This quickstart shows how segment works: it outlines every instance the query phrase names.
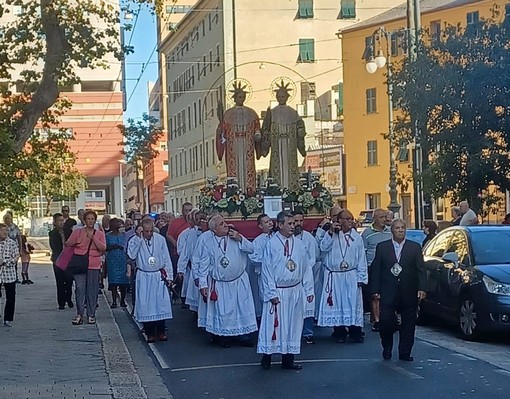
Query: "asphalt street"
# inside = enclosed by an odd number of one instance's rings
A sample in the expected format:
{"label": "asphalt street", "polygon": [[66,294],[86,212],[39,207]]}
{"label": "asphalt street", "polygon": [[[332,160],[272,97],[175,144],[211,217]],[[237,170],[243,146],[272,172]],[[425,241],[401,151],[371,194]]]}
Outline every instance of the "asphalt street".
{"label": "asphalt street", "polygon": [[[149,352],[160,369],[160,373],[175,399],[197,399],[204,398],[225,399],[280,398],[284,399],[353,397],[358,398],[507,398],[510,385],[510,338],[498,337],[486,343],[467,343],[456,337],[452,329],[444,326],[419,327],[414,352],[414,362],[401,362],[395,350],[392,361],[382,361],[378,334],[367,331],[365,344],[350,343],[338,344],[331,340],[329,329],[316,328],[316,345],[302,345],[302,352],[295,360],[303,364],[303,370],[298,372],[279,369],[279,364],[273,364],[270,371],[263,371],[259,364],[260,358],[255,349],[236,346],[225,349],[209,343],[208,335],[197,328],[192,313],[174,304],[174,319],[167,323],[169,341],[151,344]],[[116,314],[123,334],[138,327],[134,324]]]}

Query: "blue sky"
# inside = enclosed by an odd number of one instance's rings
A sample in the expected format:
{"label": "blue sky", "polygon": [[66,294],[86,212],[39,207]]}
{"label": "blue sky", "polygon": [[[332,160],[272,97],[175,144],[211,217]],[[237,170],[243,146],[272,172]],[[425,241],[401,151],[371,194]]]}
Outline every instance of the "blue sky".
{"label": "blue sky", "polygon": [[[156,81],[158,76],[158,56],[157,51],[153,51],[156,45],[157,38],[156,31],[156,17],[152,15],[146,7],[142,7],[135,27],[131,32],[126,32],[125,40],[126,44],[131,40],[131,45],[134,46],[134,54],[127,55],[126,64],[126,81],[127,99],[131,96],[127,109],[124,115],[124,120],[131,118],[135,119],[140,118],[143,112],[148,112],[148,104],[147,81]],[[147,66],[142,76],[141,74],[142,68],[145,63]],[[131,22],[133,25],[136,20],[136,16]],[[139,81],[136,86],[137,78]],[[152,57],[149,59],[152,52]]]}

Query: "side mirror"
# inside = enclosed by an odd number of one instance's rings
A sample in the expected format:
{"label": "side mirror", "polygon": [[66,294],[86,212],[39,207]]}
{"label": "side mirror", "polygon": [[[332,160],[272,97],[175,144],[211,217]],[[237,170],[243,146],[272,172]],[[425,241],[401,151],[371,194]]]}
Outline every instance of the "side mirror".
{"label": "side mirror", "polygon": [[442,256],[442,260],[449,263],[454,263],[455,267],[458,267],[459,263],[459,259],[457,253],[453,252],[447,252]]}

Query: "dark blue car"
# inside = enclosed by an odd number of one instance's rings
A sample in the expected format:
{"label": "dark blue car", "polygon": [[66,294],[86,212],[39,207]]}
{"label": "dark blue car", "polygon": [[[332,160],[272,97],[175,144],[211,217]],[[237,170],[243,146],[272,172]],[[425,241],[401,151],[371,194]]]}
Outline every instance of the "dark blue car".
{"label": "dark blue car", "polygon": [[462,226],[445,229],[429,242],[423,252],[428,276],[428,286],[427,299],[421,302],[419,313],[419,320],[425,321],[427,317],[434,316],[448,320],[458,325],[461,336],[465,339],[472,340],[479,339],[484,331],[510,331],[510,226]]}

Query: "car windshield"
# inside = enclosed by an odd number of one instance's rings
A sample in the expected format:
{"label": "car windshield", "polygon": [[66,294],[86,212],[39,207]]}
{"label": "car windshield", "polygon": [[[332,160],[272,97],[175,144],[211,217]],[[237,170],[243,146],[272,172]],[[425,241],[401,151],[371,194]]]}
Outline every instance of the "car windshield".
{"label": "car windshield", "polygon": [[510,248],[510,231],[506,229],[503,231],[477,231],[472,233],[471,237],[474,256],[476,265],[501,264],[510,264],[510,251],[507,250]]}

